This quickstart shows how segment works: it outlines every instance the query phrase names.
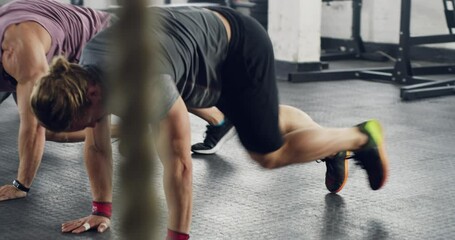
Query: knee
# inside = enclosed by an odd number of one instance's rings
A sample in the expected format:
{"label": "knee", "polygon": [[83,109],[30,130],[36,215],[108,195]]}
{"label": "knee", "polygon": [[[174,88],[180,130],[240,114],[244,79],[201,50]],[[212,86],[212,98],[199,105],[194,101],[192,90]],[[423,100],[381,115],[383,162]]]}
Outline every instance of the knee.
{"label": "knee", "polygon": [[274,154],[264,154],[250,153],[250,155],[255,162],[256,162],[262,167],[266,169],[274,169],[279,167],[279,163],[273,155]]}

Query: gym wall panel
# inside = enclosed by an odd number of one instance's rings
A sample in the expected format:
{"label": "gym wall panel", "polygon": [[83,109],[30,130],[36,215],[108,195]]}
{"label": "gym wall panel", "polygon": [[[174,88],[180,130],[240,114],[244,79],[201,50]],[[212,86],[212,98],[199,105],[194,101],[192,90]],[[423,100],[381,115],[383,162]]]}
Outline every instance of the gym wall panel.
{"label": "gym wall panel", "polygon": [[109,7],[112,3],[114,1],[108,0],[84,0],[84,4],[85,6],[97,9],[105,9]]}
{"label": "gym wall panel", "polygon": [[320,54],[321,4],[320,0],[287,0],[285,5],[282,0],[269,0],[269,7],[268,30],[270,36],[273,44],[276,58],[278,60],[295,63],[306,62],[319,62]]}
{"label": "gym wall panel", "polygon": [[[362,13],[362,28],[361,33],[364,41],[368,42],[385,43],[398,43],[399,37],[400,16],[401,0],[363,0]],[[411,34],[414,36],[425,35],[444,34],[448,33],[443,10],[443,3],[439,0],[412,0],[411,27]],[[352,10],[352,5],[351,1],[336,1],[329,4],[322,3],[321,36],[326,37],[344,39],[350,38],[350,33]],[[448,44],[438,44],[438,47],[455,48],[454,44],[450,43]]]}
{"label": "gym wall panel", "polygon": [[0,0],[0,6],[11,1],[13,0]]}
{"label": "gym wall panel", "polygon": [[57,0],[57,1],[65,3],[70,3],[70,0]]}

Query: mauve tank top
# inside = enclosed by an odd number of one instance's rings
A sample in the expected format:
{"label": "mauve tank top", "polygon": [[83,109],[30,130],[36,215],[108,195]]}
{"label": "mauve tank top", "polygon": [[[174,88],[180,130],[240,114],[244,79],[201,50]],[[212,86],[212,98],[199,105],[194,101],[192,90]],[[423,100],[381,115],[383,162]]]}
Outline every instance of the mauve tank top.
{"label": "mauve tank top", "polygon": [[[49,63],[54,56],[61,54],[65,56],[71,61],[78,62],[83,48],[88,41],[97,33],[108,26],[110,22],[110,15],[109,13],[62,3],[52,0],[17,0],[8,3],[0,7],[0,31],[1,41],[3,41],[4,31],[9,25],[29,21],[33,21],[39,24],[49,32],[52,40],[51,48],[47,54],[47,59]],[[15,81],[10,79],[3,74],[0,74],[0,91],[15,91]],[[2,49],[0,49],[0,57],[2,54]],[[3,66],[0,71],[3,73]]]}

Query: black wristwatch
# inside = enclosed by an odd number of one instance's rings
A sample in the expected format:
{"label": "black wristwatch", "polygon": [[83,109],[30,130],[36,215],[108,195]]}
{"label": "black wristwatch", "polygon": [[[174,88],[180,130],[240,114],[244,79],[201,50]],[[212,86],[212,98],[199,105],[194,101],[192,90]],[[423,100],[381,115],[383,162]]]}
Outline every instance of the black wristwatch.
{"label": "black wristwatch", "polygon": [[13,186],[20,190],[24,192],[27,192],[28,193],[30,189],[30,188],[25,187],[24,185],[20,183],[17,179],[15,179],[12,184],[13,184]]}

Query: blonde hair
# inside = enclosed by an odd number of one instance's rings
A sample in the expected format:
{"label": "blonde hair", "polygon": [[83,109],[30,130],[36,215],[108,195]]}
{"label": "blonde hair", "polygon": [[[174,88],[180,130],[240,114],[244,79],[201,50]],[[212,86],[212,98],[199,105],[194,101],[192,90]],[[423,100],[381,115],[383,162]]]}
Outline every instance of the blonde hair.
{"label": "blonde hair", "polygon": [[88,71],[79,65],[67,61],[65,57],[61,56],[57,56],[53,60],[50,66],[49,73],[36,82],[31,97],[31,104],[32,110],[43,126],[52,131],[57,132],[65,131],[69,129],[73,121],[83,116],[90,102],[87,96],[88,81],[90,78]]}

